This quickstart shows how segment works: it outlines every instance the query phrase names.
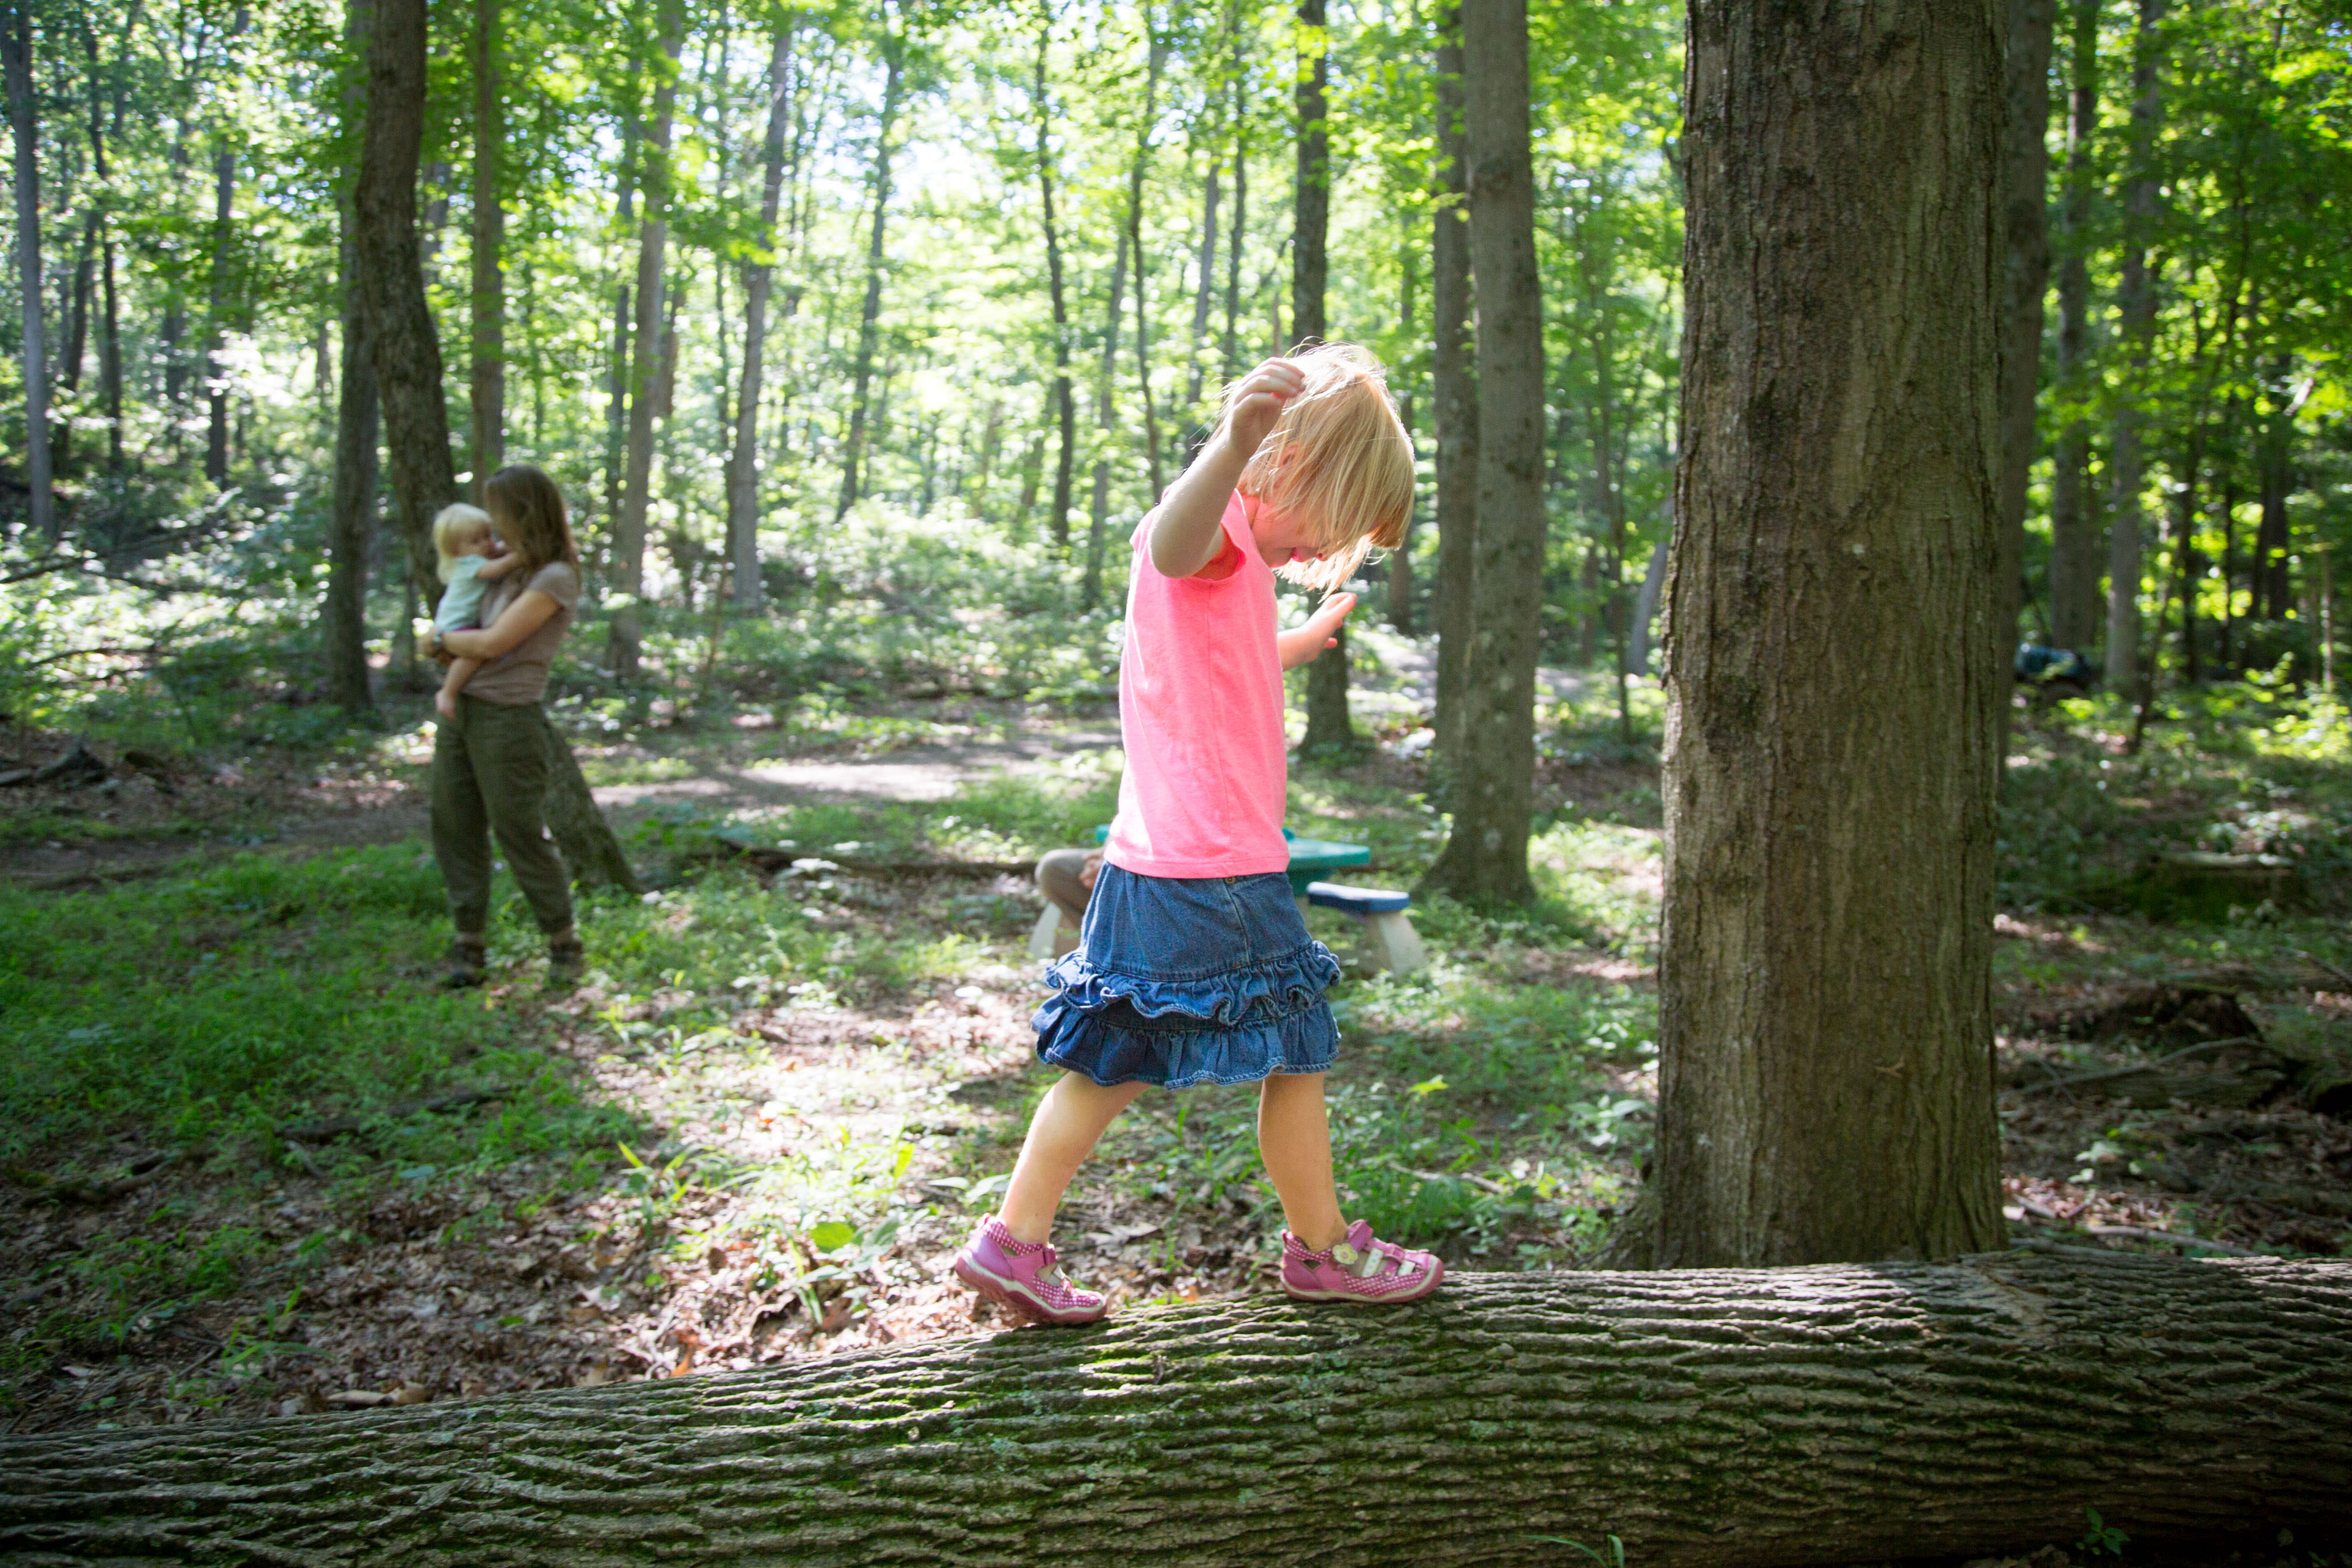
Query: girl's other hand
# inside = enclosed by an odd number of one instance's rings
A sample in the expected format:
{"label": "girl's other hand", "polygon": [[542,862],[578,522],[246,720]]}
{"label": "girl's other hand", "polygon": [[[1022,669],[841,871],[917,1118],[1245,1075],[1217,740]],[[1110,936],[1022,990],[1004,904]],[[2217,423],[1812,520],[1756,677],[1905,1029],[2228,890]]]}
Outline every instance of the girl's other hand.
{"label": "girl's other hand", "polygon": [[1313,632],[1324,647],[1336,646],[1336,634],[1342,622],[1357,603],[1357,596],[1349,591],[1327,595],[1303,625],[1302,629]]}
{"label": "girl's other hand", "polygon": [[1245,458],[1255,451],[1274,427],[1286,402],[1304,389],[1305,376],[1295,362],[1286,359],[1270,359],[1257,367],[1244,381],[1236,395],[1229,419],[1228,429],[1233,444]]}

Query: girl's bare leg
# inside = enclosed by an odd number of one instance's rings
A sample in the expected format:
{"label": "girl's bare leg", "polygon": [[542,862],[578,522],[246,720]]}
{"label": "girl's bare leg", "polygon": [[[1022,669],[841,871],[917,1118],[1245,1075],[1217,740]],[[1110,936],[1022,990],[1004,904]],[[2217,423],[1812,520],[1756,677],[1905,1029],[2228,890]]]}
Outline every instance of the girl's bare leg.
{"label": "girl's bare leg", "polygon": [[1067,1186],[1112,1120],[1148,1086],[1138,1082],[1105,1088],[1077,1072],[1066,1072],[1039,1104],[1009,1183],[998,1218],[1019,1240],[1040,1244],[1050,1239],[1052,1222]]}
{"label": "girl's bare leg", "polygon": [[1324,1091],[1325,1074],[1271,1074],[1262,1082],[1258,1130],[1262,1158],[1280,1198],[1288,1228],[1308,1249],[1320,1252],[1344,1238],[1346,1231],[1336,1192]]}

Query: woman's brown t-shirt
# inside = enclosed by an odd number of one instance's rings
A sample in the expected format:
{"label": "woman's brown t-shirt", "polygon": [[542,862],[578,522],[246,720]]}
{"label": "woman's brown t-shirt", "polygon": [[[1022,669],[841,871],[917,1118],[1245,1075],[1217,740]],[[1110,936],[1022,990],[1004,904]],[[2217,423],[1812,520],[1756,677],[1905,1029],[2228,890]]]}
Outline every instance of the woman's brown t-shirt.
{"label": "woman's brown t-shirt", "polygon": [[525,591],[537,590],[555,601],[558,609],[521,643],[500,658],[486,663],[466,685],[465,695],[500,706],[523,706],[540,701],[545,690],[551,658],[574,619],[580,591],[580,579],[574,567],[558,560],[538,569],[526,581],[511,577],[498,585],[482,607],[480,624],[487,630]]}

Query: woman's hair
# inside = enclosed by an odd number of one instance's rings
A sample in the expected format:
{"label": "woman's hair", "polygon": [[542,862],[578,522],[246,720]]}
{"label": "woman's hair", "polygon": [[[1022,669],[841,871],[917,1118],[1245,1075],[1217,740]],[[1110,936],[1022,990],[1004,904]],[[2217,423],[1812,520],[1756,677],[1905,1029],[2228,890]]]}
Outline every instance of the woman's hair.
{"label": "woman's hair", "polygon": [[521,558],[530,572],[557,560],[578,567],[577,549],[568,525],[567,507],[558,486],[541,469],[531,465],[512,465],[495,472],[485,486],[484,498],[505,540]]}
{"label": "woman's hair", "polygon": [[432,538],[437,559],[437,574],[444,586],[451,580],[463,546],[489,536],[493,526],[488,513],[464,502],[445,507],[432,520]]}
{"label": "woman's hair", "polygon": [[[1387,389],[1384,369],[1373,355],[1355,344],[1338,341],[1302,350],[1289,357],[1305,374],[1305,389],[1286,402],[1273,429],[1246,465],[1237,486],[1241,492],[1302,521],[1320,553],[1320,559],[1286,565],[1282,575],[1308,586],[1329,591],[1349,580],[1371,547],[1392,549],[1402,544],[1414,499],[1413,448]],[[1225,392],[1223,413],[1229,416],[1239,382]]]}

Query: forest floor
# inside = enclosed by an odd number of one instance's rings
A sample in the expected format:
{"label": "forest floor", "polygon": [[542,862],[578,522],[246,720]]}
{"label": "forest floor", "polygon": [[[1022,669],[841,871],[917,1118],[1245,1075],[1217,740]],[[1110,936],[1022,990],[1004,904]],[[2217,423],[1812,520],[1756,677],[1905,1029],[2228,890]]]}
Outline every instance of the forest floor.
{"label": "forest floor", "polygon": [[[1115,716],[962,701],[752,710],[574,736],[585,768],[658,891],[583,905],[592,975],[574,991],[549,992],[527,916],[501,900],[488,988],[451,994],[433,983],[446,933],[419,802],[429,737],[414,710],[336,749],[204,758],[94,748],[99,772],[0,790],[0,944],[23,959],[0,988],[14,1047],[0,1074],[0,1431],[303,1412],[720,1369],[998,1328],[942,1270],[997,1189],[1048,1075],[1034,1063],[1026,1020],[1040,994],[1023,946],[1040,903],[1020,866],[1109,818],[1117,768]],[[2007,863],[1995,955],[2007,1211],[2012,1232],[2138,1250],[2337,1256],[2352,1249],[2352,951],[2341,920],[2341,863],[2320,858],[2218,906],[2113,913],[2147,889],[2087,862],[2057,892]],[[1347,1040],[1332,1084],[1336,1156],[1351,1208],[1468,1268],[1572,1270],[1596,1265],[1639,1184],[1655,1085],[1654,961],[1660,850],[1655,758],[1566,688],[1545,729],[1537,907],[1496,919],[1439,902],[1415,909],[1433,967],[1409,979],[1369,972],[1350,923],[1318,910],[1309,923],[1348,965],[1334,998]],[[1129,1304],[1267,1290],[1280,1219],[1257,1165],[1246,1089],[1142,1100],[1079,1177],[1057,1239],[1073,1272]],[[2138,785],[2116,769],[2119,739],[2088,713],[2025,726],[2011,782],[2028,806],[2070,816],[2074,839],[2119,839],[2042,775],[2116,781],[2107,810],[2163,842],[2216,843],[2212,824],[2345,822],[2346,768],[2183,736]],[[1292,825],[1372,846],[1367,883],[1409,886],[1439,841],[1410,701],[1365,704],[1372,742],[1360,757],[1293,770]],[[72,737],[0,727],[0,774],[63,755]],[[2005,829],[2004,856],[2056,854],[2044,839]]]}

